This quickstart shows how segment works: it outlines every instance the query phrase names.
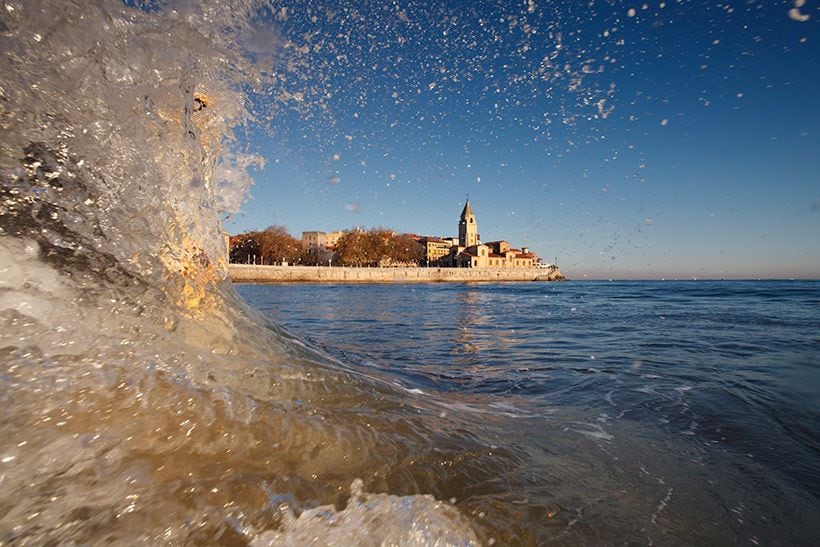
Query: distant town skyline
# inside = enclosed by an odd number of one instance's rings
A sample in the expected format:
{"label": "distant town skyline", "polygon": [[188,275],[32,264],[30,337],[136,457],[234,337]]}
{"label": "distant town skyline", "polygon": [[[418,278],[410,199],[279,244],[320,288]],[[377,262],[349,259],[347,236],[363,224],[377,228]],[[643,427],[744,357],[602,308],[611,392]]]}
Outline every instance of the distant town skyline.
{"label": "distant town skyline", "polygon": [[[336,262],[346,265],[370,264],[391,267],[398,265],[418,265],[451,268],[549,268],[553,265],[538,256],[525,245],[518,249],[507,240],[482,240],[478,230],[478,222],[468,198],[460,213],[456,236],[421,234],[410,232],[399,233],[386,226],[369,230],[358,227],[343,230],[314,230],[302,231],[299,239],[285,227],[278,225],[231,235],[227,242],[231,262],[256,265],[258,258],[262,266],[265,262],[287,264],[306,263],[329,266]],[[303,250],[301,254],[294,251],[297,246]]]}
{"label": "distant town skyline", "polygon": [[481,236],[513,241],[560,265],[568,278],[820,278],[820,125],[820,110],[812,102],[820,93],[820,14],[816,1],[796,8],[793,2],[751,2],[729,7],[670,1],[618,6],[536,2],[514,4],[485,2],[445,5],[427,1],[413,7],[320,5],[270,21],[281,39],[309,53],[300,80],[294,80],[267,132],[250,128],[244,137],[267,162],[241,212],[226,220],[226,230],[235,233],[280,223],[297,235],[304,231],[380,226],[425,235],[450,235],[467,192],[481,220]]}

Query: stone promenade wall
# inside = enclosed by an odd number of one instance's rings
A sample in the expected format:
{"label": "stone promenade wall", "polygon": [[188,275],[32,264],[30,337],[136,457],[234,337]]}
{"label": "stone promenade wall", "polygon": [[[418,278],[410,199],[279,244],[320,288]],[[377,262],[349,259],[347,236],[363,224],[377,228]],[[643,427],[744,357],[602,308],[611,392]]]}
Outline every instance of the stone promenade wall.
{"label": "stone promenade wall", "polygon": [[558,268],[552,269],[525,268],[517,269],[480,268],[365,268],[343,267],[281,266],[268,266],[229,264],[230,276],[233,282],[319,282],[342,283],[417,283],[440,282],[469,282],[544,281],[564,280],[563,276]]}

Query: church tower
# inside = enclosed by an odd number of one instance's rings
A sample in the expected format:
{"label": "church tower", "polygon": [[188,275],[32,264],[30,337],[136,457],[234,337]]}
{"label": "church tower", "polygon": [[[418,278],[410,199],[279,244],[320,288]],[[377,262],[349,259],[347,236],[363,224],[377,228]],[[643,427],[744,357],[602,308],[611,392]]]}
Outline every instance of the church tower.
{"label": "church tower", "polygon": [[459,224],[459,246],[466,247],[478,245],[479,241],[479,233],[478,235],[476,220],[468,199],[461,214]]}

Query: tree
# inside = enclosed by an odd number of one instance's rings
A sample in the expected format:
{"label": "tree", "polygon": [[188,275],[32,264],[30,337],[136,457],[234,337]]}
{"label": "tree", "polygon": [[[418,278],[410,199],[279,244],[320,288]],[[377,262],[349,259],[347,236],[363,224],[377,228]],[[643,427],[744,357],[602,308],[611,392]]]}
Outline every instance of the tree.
{"label": "tree", "polygon": [[368,259],[366,251],[366,233],[358,229],[346,230],[339,239],[336,245],[336,250],[339,261],[342,265],[351,266],[363,266],[367,264]]}
{"label": "tree", "polygon": [[320,250],[314,247],[309,248],[303,248],[300,256],[298,260],[300,264],[307,266],[312,266],[321,265],[319,256]]}
{"label": "tree", "polygon": [[369,265],[376,266],[389,266],[392,262],[393,246],[395,234],[392,230],[385,228],[373,228],[366,233],[366,253],[369,259]]}
{"label": "tree", "polygon": [[[337,242],[335,262],[342,265],[353,266],[389,266],[418,264],[422,263],[425,255],[424,248],[409,234],[398,235],[390,228],[372,228],[367,231],[356,228],[346,231]],[[300,241],[290,235],[285,227],[274,225],[262,231],[247,232],[230,238],[230,258],[232,263],[247,263],[250,257],[255,257],[256,263],[273,264],[283,261],[308,265],[325,264],[328,257],[327,251],[321,251],[322,257],[316,249],[303,250]]]}
{"label": "tree", "polygon": [[388,228],[373,228],[367,231],[359,229],[352,229],[345,232],[336,245],[336,249],[339,261],[342,265],[355,266],[391,266],[403,264],[418,264],[423,256],[423,248],[408,234],[398,235],[392,230]]}
{"label": "tree", "polygon": [[257,232],[249,232],[230,237],[230,246],[229,261],[232,263],[246,263],[254,257],[260,257],[261,255],[258,239]]}
{"label": "tree", "polygon": [[302,253],[301,246],[301,242],[289,234],[286,228],[282,226],[274,225],[267,228],[262,232],[257,233],[257,239],[259,246],[261,255],[268,264],[284,261],[291,263],[298,262]]}
{"label": "tree", "polygon": [[391,257],[395,263],[404,264],[421,264],[426,256],[425,250],[423,246],[417,242],[415,238],[409,234],[402,234],[394,237],[391,247],[392,252]]}

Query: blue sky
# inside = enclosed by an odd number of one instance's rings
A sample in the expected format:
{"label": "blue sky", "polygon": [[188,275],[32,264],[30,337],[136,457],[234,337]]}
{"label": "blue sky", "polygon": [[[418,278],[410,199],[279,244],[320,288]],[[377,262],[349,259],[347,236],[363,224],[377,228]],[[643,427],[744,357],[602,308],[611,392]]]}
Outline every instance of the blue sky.
{"label": "blue sky", "polygon": [[574,278],[696,277],[703,278],[820,277],[820,42],[818,2],[638,2],[496,2],[293,2],[264,21],[276,35],[275,60],[281,83],[257,96],[257,104],[275,108],[265,131],[253,126],[245,133],[250,149],[265,157],[268,165],[257,173],[251,199],[225,225],[233,233],[281,223],[293,232],[379,226],[428,235],[454,235],[465,196],[469,194],[483,240],[507,239],[515,245],[527,245]]}

